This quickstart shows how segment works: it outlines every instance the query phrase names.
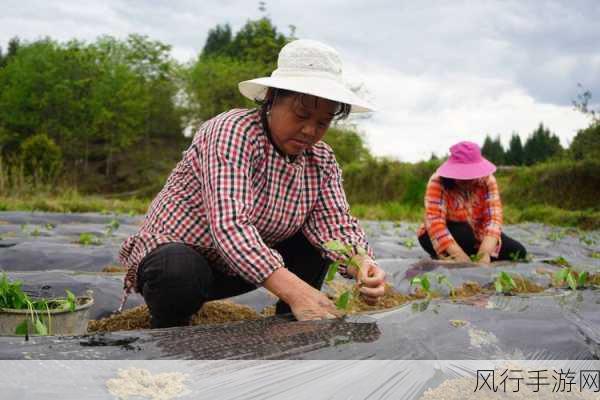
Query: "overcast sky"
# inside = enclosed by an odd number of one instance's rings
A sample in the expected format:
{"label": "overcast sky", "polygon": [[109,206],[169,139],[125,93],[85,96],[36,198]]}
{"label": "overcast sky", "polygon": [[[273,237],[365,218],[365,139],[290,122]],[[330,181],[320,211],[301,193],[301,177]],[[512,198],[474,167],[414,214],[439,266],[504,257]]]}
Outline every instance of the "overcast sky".
{"label": "overcast sky", "polygon": [[[600,1],[524,1],[484,1],[318,0],[286,1],[267,1],[267,14],[282,32],[289,33],[288,25],[296,25],[296,37],[320,40],[336,48],[343,58],[348,82],[365,84],[369,98],[379,109],[368,119],[356,121],[373,153],[413,161],[429,157],[432,152],[442,156],[453,142],[467,139],[482,143],[486,134],[500,135],[505,145],[514,131],[524,139],[542,122],[561,138],[563,145],[567,146],[577,131],[589,123],[588,119],[573,109],[571,102],[579,94],[578,82],[600,99]],[[23,39],[32,40],[46,36],[62,41],[74,38],[91,41],[103,33],[123,38],[130,33],[140,33],[173,46],[172,55],[181,62],[194,59],[202,48],[209,29],[220,23],[230,23],[235,33],[247,20],[259,18],[258,1],[224,0],[137,0],[133,1],[37,0],[0,0],[0,46],[5,49],[9,39],[16,35]]]}

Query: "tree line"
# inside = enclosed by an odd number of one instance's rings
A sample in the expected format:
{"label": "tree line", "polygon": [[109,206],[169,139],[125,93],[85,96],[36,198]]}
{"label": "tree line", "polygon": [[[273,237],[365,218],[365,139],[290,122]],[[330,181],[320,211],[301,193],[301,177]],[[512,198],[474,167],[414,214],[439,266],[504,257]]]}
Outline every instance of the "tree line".
{"label": "tree line", "polygon": [[[104,35],[91,42],[73,40],[63,43],[47,38],[28,42],[13,38],[5,50],[0,48],[0,191],[6,181],[22,175],[50,185],[62,180],[84,191],[105,192],[125,192],[139,189],[143,195],[156,192],[190,140],[182,134],[187,127],[196,127],[204,121],[230,108],[255,106],[238,92],[237,82],[269,74],[275,67],[280,49],[294,37],[294,26],[287,34],[280,31],[268,17],[249,21],[235,34],[227,23],[209,30],[203,49],[195,60],[183,65],[172,58],[170,45],[136,34],[121,39]],[[518,135],[513,135],[508,149],[504,149],[498,139],[486,138],[482,152],[496,164],[527,165],[541,162],[564,152],[556,136],[541,124],[523,145]],[[384,174],[392,168],[393,160],[379,160],[371,155],[361,134],[351,127],[332,127],[325,138],[333,147],[348,178],[367,179],[359,170],[367,164]],[[596,120],[573,140],[568,153],[575,159],[582,159],[598,152],[598,124]],[[586,112],[591,94],[578,103]],[[423,186],[407,180],[407,185]]]}

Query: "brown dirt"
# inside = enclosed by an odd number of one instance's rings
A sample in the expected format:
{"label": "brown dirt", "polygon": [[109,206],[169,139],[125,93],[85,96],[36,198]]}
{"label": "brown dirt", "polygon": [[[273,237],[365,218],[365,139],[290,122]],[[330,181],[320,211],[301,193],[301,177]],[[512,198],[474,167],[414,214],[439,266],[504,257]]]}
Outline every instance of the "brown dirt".
{"label": "brown dirt", "polygon": [[[192,317],[192,325],[210,324],[259,319],[261,317],[255,310],[250,307],[233,303],[233,302],[225,300],[219,300],[205,303],[201,310]],[[88,332],[129,330],[146,329],[150,329],[150,317],[148,309],[146,305],[142,305],[131,309],[126,310],[121,313],[99,320],[91,320],[88,324]]]}
{"label": "brown dirt", "polygon": [[127,268],[123,266],[119,265],[106,265],[101,271],[101,272],[106,273],[123,273],[127,272]]}

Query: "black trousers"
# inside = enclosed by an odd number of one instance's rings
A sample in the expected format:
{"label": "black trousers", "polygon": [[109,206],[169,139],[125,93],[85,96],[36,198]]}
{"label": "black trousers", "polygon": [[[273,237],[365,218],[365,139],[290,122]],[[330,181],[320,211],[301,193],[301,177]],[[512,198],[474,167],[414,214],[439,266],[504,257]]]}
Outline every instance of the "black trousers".
{"label": "black trousers", "polygon": [[[204,256],[189,246],[179,243],[170,243],[159,247],[145,257],[138,268],[138,288],[145,300],[150,311],[152,328],[161,328],[187,325],[192,315],[198,311],[206,301],[221,299],[249,292],[257,287],[238,276],[230,276],[211,266]],[[301,232],[300,232],[273,247],[282,255],[286,268],[316,289],[321,289],[330,261],[322,257],[319,251],[311,245]],[[285,314],[291,312],[289,305],[280,300],[276,306],[276,314]]]}
{"label": "black trousers", "polygon": [[[477,242],[473,231],[468,223],[448,221],[446,226],[459,246],[464,250],[467,255],[477,254],[478,250]],[[502,233],[501,236],[501,248],[497,258],[492,257],[492,261],[503,260],[513,260],[515,257],[521,259],[526,257],[527,251],[521,243],[513,239]],[[422,248],[433,258],[437,260],[438,256],[434,249],[430,238],[428,234],[424,233],[418,238]]]}

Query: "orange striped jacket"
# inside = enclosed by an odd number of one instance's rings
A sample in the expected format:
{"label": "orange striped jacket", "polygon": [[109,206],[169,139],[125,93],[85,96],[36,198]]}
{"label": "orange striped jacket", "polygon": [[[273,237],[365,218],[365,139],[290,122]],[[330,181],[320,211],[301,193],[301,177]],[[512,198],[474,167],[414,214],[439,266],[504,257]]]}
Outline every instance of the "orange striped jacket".
{"label": "orange striped jacket", "polygon": [[427,231],[437,255],[443,255],[446,250],[455,240],[447,228],[446,221],[461,222],[467,222],[472,228],[479,243],[487,236],[492,236],[498,239],[498,247],[492,256],[497,256],[501,245],[500,240],[502,220],[502,206],[497,183],[495,177],[491,175],[477,180],[473,189],[467,193],[454,189],[448,191],[443,187],[440,177],[434,174],[430,179],[426,188],[425,201],[425,212],[424,223],[418,231],[419,237]]}

